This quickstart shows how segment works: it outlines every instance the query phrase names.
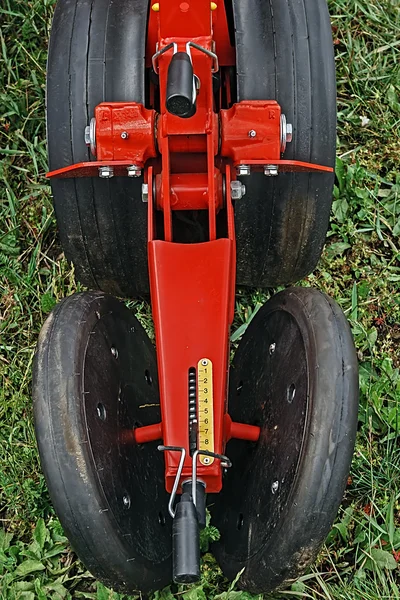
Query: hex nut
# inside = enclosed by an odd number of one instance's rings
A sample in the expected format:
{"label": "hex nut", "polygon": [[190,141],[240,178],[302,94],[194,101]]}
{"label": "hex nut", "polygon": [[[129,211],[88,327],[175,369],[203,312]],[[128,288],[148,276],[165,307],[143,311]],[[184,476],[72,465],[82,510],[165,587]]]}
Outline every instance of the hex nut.
{"label": "hex nut", "polygon": [[293,128],[291,123],[287,123],[286,126],[286,142],[288,143],[292,142],[293,136]]}
{"label": "hex nut", "polygon": [[85,131],[84,136],[86,146],[90,146],[91,142],[90,135],[90,125],[89,125],[85,127]]}
{"label": "hex nut", "polygon": [[238,165],[236,168],[236,172],[238,176],[249,176],[251,173],[251,169],[249,165]]}
{"label": "hex nut", "polygon": [[102,178],[112,178],[114,175],[114,171],[113,167],[109,166],[101,166],[103,167],[99,167],[99,177]]}
{"label": "hex nut", "polygon": [[264,175],[267,176],[277,176],[278,174],[278,165],[265,165],[264,168]]}
{"label": "hex nut", "polygon": [[131,165],[127,167],[127,173],[129,177],[140,177],[142,173],[142,168],[137,165]]}
{"label": "hex nut", "polygon": [[237,180],[231,182],[231,199],[234,200],[238,200],[242,199],[246,192],[246,189],[244,184]]}

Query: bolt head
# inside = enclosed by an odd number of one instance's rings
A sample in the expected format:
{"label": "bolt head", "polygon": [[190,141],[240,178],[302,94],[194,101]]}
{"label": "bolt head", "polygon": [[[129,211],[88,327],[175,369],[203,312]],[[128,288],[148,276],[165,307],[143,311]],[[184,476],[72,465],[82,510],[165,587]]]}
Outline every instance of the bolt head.
{"label": "bolt head", "polygon": [[142,202],[147,203],[148,201],[148,184],[142,184]]}
{"label": "bolt head", "polygon": [[248,137],[253,138],[255,138],[257,134],[257,132],[253,129],[248,132]]}
{"label": "bolt head", "polygon": [[113,167],[107,166],[102,166],[104,167],[99,167],[99,177],[102,178],[112,178],[114,175],[114,171]]}
{"label": "bolt head", "polygon": [[90,125],[89,125],[85,127],[85,132],[84,137],[86,146],[90,146],[91,142],[90,133]]}
{"label": "bolt head", "polygon": [[127,167],[127,173],[129,177],[140,177],[142,173],[142,168],[136,165],[131,165]]}
{"label": "bolt head", "polygon": [[236,180],[231,182],[231,196],[232,200],[239,200],[245,195],[246,191],[245,185],[240,182],[240,181]]}
{"label": "bolt head", "polygon": [[96,119],[92,118],[89,125],[85,127],[84,134],[84,139],[86,146],[90,147],[91,154],[96,157]]}
{"label": "bolt head", "polygon": [[125,140],[129,138],[129,136],[128,132],[125,131],[121,132],[121,136],[120,134],[121,139]]}
{"label": "bolt head", "polygon": [[278,166],[276,165],[265,165],[264,168],[264,175],[267,176],[277,176],[278,174]]}
{"label": "bolt head", "polygon": [[125,494],[122,499],[124,507],[126,508],[130,508],[131,502],[130,496],[127,494]]}
{"label": "bolt head", "polygon": [[287,123],[286,126],[286,142],[288,143],[292,142],[293,134],[293,130],[292,125],[291,123]]}
{"label": "bolt head", "polygon": [[249,176],[251,173],[251,169],[249,165],[238,165],[236,168],[236,172],[238,176]]}

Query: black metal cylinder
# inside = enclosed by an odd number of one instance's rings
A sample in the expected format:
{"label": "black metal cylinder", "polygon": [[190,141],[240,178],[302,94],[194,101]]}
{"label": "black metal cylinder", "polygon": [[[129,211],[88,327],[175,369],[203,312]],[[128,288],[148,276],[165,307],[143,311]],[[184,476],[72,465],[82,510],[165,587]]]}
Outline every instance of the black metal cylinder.
{"label": "black metal cylinder", "polygon": [[196,110],[194,92],[194,79],[193,66],[189,56],[186,52],[178,52],[173,55],[168,69],[167,82],[166,105],[167,110],[171,113],[182,118],[187,118],[193,116]]}
{"label": "black metal cylinder", "polygon": [[183,493],[180,501],[177,505],[172,527],[173,563],[173,579],[175,583],[194,583],[200,579],[200,556],[199,527],[196,509],[189,493]]}
{"label": "black metal cylinder", "polygon": [[[206,525],[206,488],[205,484],[201,481],[196,481],[196,508],[198,520],[199,528],[204,529]],[[182,483],[182,489],[183,493],[192,494],[192,480],[188,480]]]}

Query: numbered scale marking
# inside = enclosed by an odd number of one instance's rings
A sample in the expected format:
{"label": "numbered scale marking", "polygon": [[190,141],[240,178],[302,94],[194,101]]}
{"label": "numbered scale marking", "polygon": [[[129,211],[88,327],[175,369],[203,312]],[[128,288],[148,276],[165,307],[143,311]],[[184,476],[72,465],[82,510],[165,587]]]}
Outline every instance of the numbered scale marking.
{"label": "numbered scale marking", "polygon": [[[209,359],[203,358],[198,362],[197,369],[198,412],[198,445],[199,449],[214,452],[214,430],[213,407],[213,378],[212,363]],[[208,466],[214,462],[214,458],[207,456],[200,456],[199,459],[202,465]]]}

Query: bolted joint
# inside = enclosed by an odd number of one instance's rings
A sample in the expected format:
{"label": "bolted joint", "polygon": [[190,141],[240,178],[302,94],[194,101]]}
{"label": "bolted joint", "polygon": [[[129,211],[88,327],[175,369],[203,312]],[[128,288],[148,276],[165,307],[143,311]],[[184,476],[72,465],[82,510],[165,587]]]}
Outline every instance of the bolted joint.
{"label": "bolted joint", "polygon": [[112,178],[114,175],[114,171],[113,167],[109,166],[101,166],[103,167],[99,167],[99,177],[102,178]]}
{"label": "bolted joint", "polygon": [[249,176],[251,173],[251,169],[249,165],[238,165],[236,168],[236,174],[239,176]]}
{"label": "bolted joint", "polygon": [[148,201],[148,184],[142,184],[142,202],[147,203]]}
{"label": "bolted joint", "polygon": [[287,122],[286,129],[286,142],[288,143],[292,142],[293,136],[293,131],[292,124],[288,123]]}
{"label": "bolted joint", "polygon": [[90,146],[91,155],[96,156],[96,119],[92,118],[89,125],[85,127],[84,138],[86,146]]}
{"label": "bolted joint", "polygon": [[131,165],[127,167],[127,173],[128,177],[140,177],[142,173],[142,170],[140,166],[136,165]]}
{"label": "bolted joint", "polygon": [[85,127],[85,131],[84,136],[85,144],[86,146],[90,146],[90,127],[89,125]]}
{"label": "bolted joint", "polygon": [[288,123],[287,122],[286,117],[282,112],[281,117],[281,154],[285,151],[287,143],[289,143],[292,141],[293,131],[292,124]]}
{"label": "bolted joint", "polygon": [[278,165],[265,165],[264,168],[264,175],[267,176],[277,176],[278,174]]}
{"label": "bolted joint", "polygon": [[233,181],[232,180],[230,186],[231,188],[231,199],[234,200],[238,200],[242,199],[246,192],[246,188],[244,184],[237,180]]}

